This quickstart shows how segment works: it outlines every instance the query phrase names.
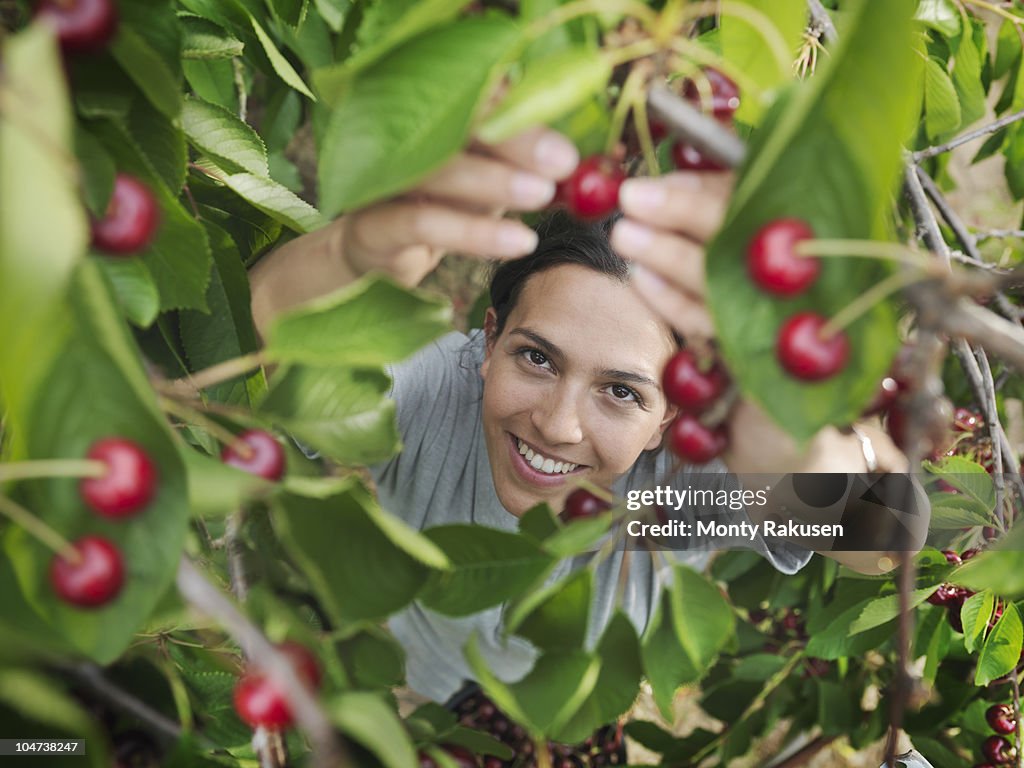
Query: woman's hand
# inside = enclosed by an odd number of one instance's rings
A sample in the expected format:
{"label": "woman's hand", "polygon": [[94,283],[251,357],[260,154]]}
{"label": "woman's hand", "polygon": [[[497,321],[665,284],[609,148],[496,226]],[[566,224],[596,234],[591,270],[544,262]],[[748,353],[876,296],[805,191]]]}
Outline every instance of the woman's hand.
{"label": "woman's hand", "polygon": [[536,233],[520,222],[500,217],[503,210],[540,210],[554,198],[556,181],[569,175],[578,163],[578,151],[564,135],[539,127],[495,146],[477,145],[458,155],[411,191],[346,215],[316,231],[293,240],[262,259],[250,272],[253,317],[261,335],[276,315],[352,282],[370,271],[384,272],[403,285],[414,286],[430,272],[447,251],[488,258],[510,258],[527,255],[536,248]]}
{"label": "woman's hand", "polygon": [[[734,179],[730,173],[676,173],[655,179],[631,179],[623,184],[619,201],[625,216],[612,231],[612,246],[633,264],[632,285],[642,298],[688,341],[700,344],[713,338],[714,328],[705,303],[704,244],[721,226]],[[785,474],[791,472],[863,472],[868,468],[859,438],[830,427],[822,430],[802,449],[754,403],[740,400],[730,413],[729,446],[724,458],[731,471],[742,473]],[[877,457],[879,471],[905,471],[906,459],[883,431],[874,426],[865,426]]]}

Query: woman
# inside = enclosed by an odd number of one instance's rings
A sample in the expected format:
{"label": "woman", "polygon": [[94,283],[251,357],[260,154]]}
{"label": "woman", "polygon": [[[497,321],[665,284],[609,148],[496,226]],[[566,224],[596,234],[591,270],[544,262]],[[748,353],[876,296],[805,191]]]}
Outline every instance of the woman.
{"label": "woman", "polygon": [[[540,128],[497,146],[477,147],[461,155],[409,194],[351,214],[276,251],[252,270],[253,312],[261,330],[278,313],[376,269],[409,286],[419,283],[446,250],[509,260],[496,274],[483,333],[449,335],[394,369],[394,389],[404,453],[373,470],[383,505],[417,528],[466,521],[514,531],[518,516],[542,500],[558,511],[581,479],[618,491],[648,487],[667,478],[672,458],[657,449],[675,413],[660,389],[660,373],[677,348],[674,332],[688,338],[711,336],[712,324],[703,303],[703,242],[719,227],[731,180],[722,174],[675,174],[656,180],[628,180],[619,196],[624,215],[607,234],[555,219],[537,234],[517,221],[495,217],[494,209],[539,210],[552,201],[556,181],[569,175],[579,160],[573,145],[556,133]],[[529,669],[535,656],[528,643],[502,637],[500,607],[465,619],[451,619],[414,605],[388,623],[406,650],[409,686],[437,702],[447,700],[471,674],[460,653],[471,632],[477,632],[484,655],[501,678],[516,679]],[[724,468],[736,473],[863,472],[867,467],[861,440],[833,429],[823,430],[803,453],[756,408],[740,402],[731,415],[731,446],[717,477],[724,483]],[[638,630],[644,627],[656,602],[659,580],[649,557],[631,560],[624,605]],[[597,637],[613,611],[622,558],[620,551],[597,568],[590,637]],[[881,430],[867,427],[881,471],[902,471],[906,460]],[[759,539],[750,544],[787,573],[800,568],[810,555],[793,547],[768,547]],[[861,571],[879,572],[875,553],[830,553]],[[704,555],[682,552],[677,557],[701,566]],[[681,488],[690,475],[685,472],[670,479]],[[555,579],[581,563],[563,563]]]}

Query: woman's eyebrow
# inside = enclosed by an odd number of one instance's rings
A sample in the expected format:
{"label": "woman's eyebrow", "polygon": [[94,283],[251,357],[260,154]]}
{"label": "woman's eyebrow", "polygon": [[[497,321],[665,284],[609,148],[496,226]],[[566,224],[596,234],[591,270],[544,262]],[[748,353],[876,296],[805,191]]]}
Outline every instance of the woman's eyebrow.
{"label": "woman's eyebrow", "polygon": [[549,356],[564,360],[565,356],[563,351],[556,345],[539,334],[526,328],[519,327],[510,331],[510,335],[519,335],[524,336],[538,346]]}
{"label": "woman's eyebrow", "polygon": [[600,373],[604,377],[619,380],[626,382],[658,388],[659,384],[654,379],[635,372],[625,371],[614,369],[606,369]]}

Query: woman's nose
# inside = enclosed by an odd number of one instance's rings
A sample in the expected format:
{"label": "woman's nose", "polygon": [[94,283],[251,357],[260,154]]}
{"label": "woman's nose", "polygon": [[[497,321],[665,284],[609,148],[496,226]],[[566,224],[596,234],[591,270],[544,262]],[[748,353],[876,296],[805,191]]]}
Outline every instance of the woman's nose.
{"label": "woman's nose", "polygon": [[553,446],[559,444],[572,444],[582,441],[583,433],[580,404],[577,394],[567,388],[560,388],[533,410],[531,418],[534,426],[547,444]]}

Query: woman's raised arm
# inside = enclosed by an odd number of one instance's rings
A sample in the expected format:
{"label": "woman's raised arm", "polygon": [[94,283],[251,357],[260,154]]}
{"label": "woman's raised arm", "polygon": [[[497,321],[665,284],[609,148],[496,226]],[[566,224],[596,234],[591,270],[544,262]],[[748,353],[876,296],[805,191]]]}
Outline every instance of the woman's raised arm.
{"label": "woman's raised arm", "polygon": [[297,238],[263,258],[250,272],[253,317],[260,334],[278,314],[339,288],[372,271],[386,273],[405,286],[417,285],[437,264],[443,254],[450,251],[485,258],[512,258],[528,254],[536,247],[536,235],[521,222],[500,217],[503,210],[535,211],[550,203],[555,193],[555,182],[571,174],[579,159],[573,143],[557,133],[541,127],[494,146],[474,145],[407,193],[340,217],[318,231]]}

